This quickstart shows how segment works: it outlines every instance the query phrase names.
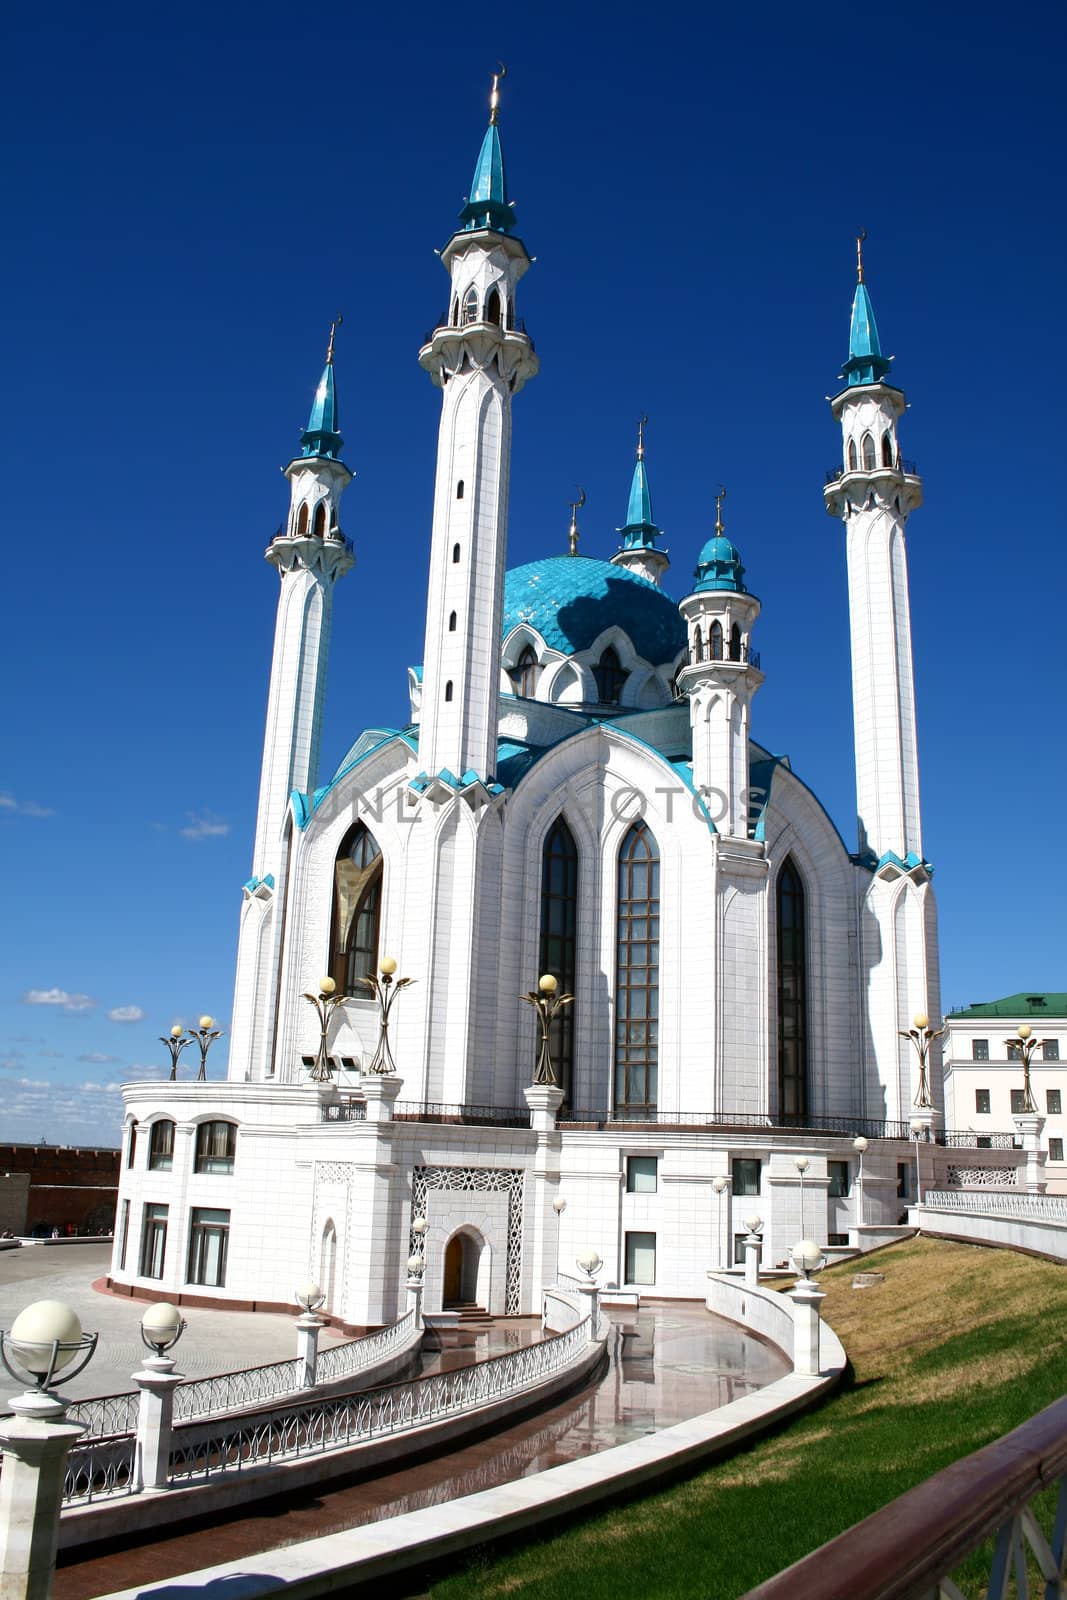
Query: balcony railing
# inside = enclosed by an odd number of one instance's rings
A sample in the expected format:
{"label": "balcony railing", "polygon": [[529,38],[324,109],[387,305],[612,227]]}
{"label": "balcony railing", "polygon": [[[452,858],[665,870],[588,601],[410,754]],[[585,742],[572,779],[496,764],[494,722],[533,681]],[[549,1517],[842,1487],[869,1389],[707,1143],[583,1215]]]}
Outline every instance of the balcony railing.
{"label": "balcony railing", "polygon": [[[423,346],[431,344],[437,332],[445,328],[493,326],[500,327],[498,323],[481,320],[457,325],[450,323],[447,309],[442,313],[434,327],[424,332],[422,342]],[[535,348],[533,339],[529,336],[524,319],[519,318],[504,326],[502,332],[520,334],[527,339],[531,350]]]}
{"label": "balcony railing", "polygon": [[1032,1193],[960,1189],[951,1191],[928,1191],[924,1197],[924,1206],[929,1209],[981,1216],[1001,1216],[1022,1220],[1035,1220],[1067,1224],[1067,1195],[1053,1195]]}
{"label": "balcony railing", "polygon": [[841,464],[827,469],[825,479],[827,486],[852,473],[895,472],[908,476],[918,476],[917,462],[901,457],[892,468],[881,462],[871,467],[856,466],[852,467]]}
{"label": "balcony railing", "polygon": [[[816,1134],[914,1141],[909,1122],[819,1115],[794,1116],[751,1113],[670,1111],[641,1108],[617,1108],[614,1112],[580,1109],[562,1110],[559,1125],[604,1129],[647,1126],[705,1128],[718,1131],[761,1129],[778,1131],[793,1130]],[[1015,1133],[987,1133],[931,1128],[926,1131],[924,1142],[947,1148],[974,1148],[1017,1149]]]}
{"label": "balcony railing", "polygon": [[760,653],[743,644],[736,648],[731,648],[728,642],[724,642],[722,650],[719,655],[703,654],[698,655],[690,651],[688,657],[688,665],[702,664],[706,662],[726,662],[750,664],[758,669],[761,664]]}
{"label": "balcony railing", "polygon": [[398,1103],[394,1108],[394,1120],[442,1124],[452,1124],[474,1126],[494,1126],[510,1128],[529,1128],[531,1115],[526,1107],[499,1107],[471,1104],[421,1103]]}

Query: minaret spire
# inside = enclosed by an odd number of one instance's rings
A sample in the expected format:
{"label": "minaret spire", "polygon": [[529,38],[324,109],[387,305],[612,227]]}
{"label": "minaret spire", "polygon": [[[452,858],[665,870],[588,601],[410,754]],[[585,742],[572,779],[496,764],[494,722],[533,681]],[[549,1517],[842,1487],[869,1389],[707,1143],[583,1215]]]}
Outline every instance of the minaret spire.
{"label": "minaret spire", "polygon": [[339,432],[339,416],[334,369],[334,348],[336,329],[344,320],[339,312],[331,324],[324,369],[314,396],[307,426],[301,436],[302,452],[303,457],[321,457],[339,460],[344,441]]}
{"label": "minaret spire", "polygon": [[867,238],[866,230],[861,229],[856,239],[857,265],[857,281],[852,307],[849,342],[849,354],[840,374],[850,386],[878,383],[890,372],[891,361],[883,356],[872,303],[864,278],[863,245]]}
{"label": "minaret spire", "polygon": [[586,504],[586,497],[584,489],[578,486],[578,498],[573,502],[568,502],[571,510],[571,518],[569,530],[569,556],[577,556],[578,550],[579,531],[577,521],[577,512]]}
{"label": "minaret spire", "polygon": [[669,557],[656,546],[662,530],[654,523],[645,457],[644,430],[648,423],[648,415],[642,415],[637,422],[638,433],[635,464],[631,482],[625,525],[617,530],[622,538],[622,547],[612,559],[613,563],[624,567],[658,586],[669,564]]}
{"label": "minaret spire", "polygon": [[498,71],[493,74],[489,122],[479,153],[472,181],[470,194],[460,215],[465,231],[471,231],[489,228],[508,235],[515,226],[514,210],[507,197],[507,183],[498,125],[500,96],[498,85],[506,75],[506,67],[500,62]]}

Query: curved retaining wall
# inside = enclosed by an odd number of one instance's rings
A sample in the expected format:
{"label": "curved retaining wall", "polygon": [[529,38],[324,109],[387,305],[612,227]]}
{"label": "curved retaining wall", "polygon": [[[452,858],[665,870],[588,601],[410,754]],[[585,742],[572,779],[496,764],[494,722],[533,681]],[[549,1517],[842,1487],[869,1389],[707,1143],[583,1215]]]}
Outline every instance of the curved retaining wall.
{"label": "curved retaining wall", "polygon": [[[491,1540],[530,1530],[570,1512],[590,1507],[630,1491],[650,1488],[679,1471],[723,1455],[792,1414],[806,1410],[839,1382],[847,1356],[834,1332],[824,1323],[819,1347],[824,1369],[812,1378],[793,1373],[744,1398],[670,1428],[502,1486],[383,1521],[243,1558],[176,1579],[114,1593],[108,1600],[140,1600],[151,1594],[173,1593],[176,1582],[189,1590],[222,1581],[239,1582],[241,1600],[264,1600],[284,1586],[288,1600],[321,1595],[358,1583],[379,1582],[393,1573],[470,1549]],[[716,1278],[714,1294],[726,1309],[719,1313],[778,1345],[778,1335],[790,1341],[778,1347],[791,1357],[794,1319],[782,1295]]]}

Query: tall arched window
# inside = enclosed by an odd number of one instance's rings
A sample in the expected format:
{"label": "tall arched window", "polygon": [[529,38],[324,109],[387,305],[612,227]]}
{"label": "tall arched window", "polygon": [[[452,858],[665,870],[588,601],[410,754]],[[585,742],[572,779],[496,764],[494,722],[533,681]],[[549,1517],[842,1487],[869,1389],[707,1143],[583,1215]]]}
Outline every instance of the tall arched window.
{"label": "tall arched window", "polygon": [[455,632],[457,628],[457,613],[453,611],[449,614],[448,629],[449,632]]}
{"label": "tall arched window", "polygon": [[357,822],[344,837],[336,859],[333,927],[331,941],[331,974],[340,993],[365,997],[367,992],[355,980],[377,971],[383,875],[383,864],[379,846],[364,822]]}
{"label": "tall arched window", "polygon": [[854,471],[858,469],[858,455],[855,440],[849,439],[847,457],[849,470]]}
{"label": "tall arched window", "polygon": [[297,537],[303,537],[307,535],[309,520],[309,512],[307,503],[306,501],[301,504],[298,515],[297,522]]}
{"label": "tall arched window", "polygon": [[457,482],[456,491],[456,499],[459,500],[464,498],[465,490],[465,483],[463,479],[459,479]]}
{"label": "tall arched window", "polygon": [[453,547],[452,556],[452,563],[457,565],[460,561],[460,557],[461,553],[460,544],[456,543]]}
{"label": "tall arched window", "polygon": [[509,676],[517,696],[531,698],[535,696],[539,669],[536,654],[532,647],[527,645],[521,653],[514,667],[509,670]]}
{"label": "tall arched window", "polygon": [[639,1114],[654,1111],[657,1103],[658,1053],[659,887],[659,852],[653,833],[642,820],[634,823],[623,840],[618,859],[618,885],[615,1032],[615,1113]]}
{"label": "tall arched window", "polygon": [[326,528],[326,504],[324,500],[320,500],[315,509],[312,527],[312,536],[320,538],[324,536]]}
{"label": "tall arched window", "polygon": [[731,628],[730,641],[730,661],[739,662],[742,658],[742,653],[741,634],[739,625],[735,623]]}
{"label": "tall arched window", "polygon": [[722,624],[717,619],[712,622],[709,632],[709,660],[722,660],[724,656],[723,646],[724,642]]}
{"label": "tall arched window", "polygon": [[867,432],[863,437],[862,444],[863,466],[866,471],[874,470],[876,466],[876,456],[874,443],[871,435]]}
{"label": "tall arched window", "polygon": [[448,680],[445,685],[444,696],[444,701],[450,704],[453,700],[453,680]]}
{"label": "tall arched window", "polygon": [[494,287],[489,294],[486,307],[485,321],[501,326],[501,302],[498,290]]}
{"label": "tall arched window", "polygon": [[891,434],[887,431],[882,438],[882,460],[885,467],[892,468],[894,461],[893,444]]}
{"label": "tall arched window", "polygon": [[802,881],[791,857],[785,861],[779,874],[777,888],[778,1010],[778,1072],[779,1114],[783,1122],[804,1122],[808,1110],[807,1033],[807,968],[805,894]]}
{"label": "tall arched window", "polygon": [[479,310],[478,295],[475,286],[471,285],[466,292],[463,299],[462,324],[466,325],[476,323],[479,319]]}
{"label": "tall arched window", "polygon": [[691,660],[699,664],[703,659],[703,640],[699,624],[694,631]]}
{"label": "tall arched window", "polygon": [[[550,973],[558,979],[560,993],[574,993],[577,976],[576,947],[578,904],[578,851],[573,835],[563,818],[559,816],[550,829],[543,846],[542,871],[539,973]],[[563,1090],[566,1104],[570,1104],[573,1075],[575,1008],[573,1004],[560,1009],[550,1027],[550,1049],[559,1084]]]}
{"label": "tall arched window", "polygon": [[613,647],[608,646],[604,651],[598,663],[593,669],[593,674],[597,688],[598,700],[601,704],[614,705],[619,704],[623,687],[629,674],[623,670],[619,657]]}

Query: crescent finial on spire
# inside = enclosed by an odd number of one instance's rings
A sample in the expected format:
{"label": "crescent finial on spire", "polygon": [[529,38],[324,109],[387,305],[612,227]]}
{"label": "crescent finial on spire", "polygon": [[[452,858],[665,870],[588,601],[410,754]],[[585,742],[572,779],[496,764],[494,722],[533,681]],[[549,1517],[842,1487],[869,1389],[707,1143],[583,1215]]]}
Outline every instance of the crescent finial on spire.
{"label": "crescent finial on spire", "polygon": [[644,443],[643,436],[644,428],[648,423],[648,416],[645,414],[638,419],[638,429],[637,460],[640,461],[644,459]]}
{"label": "crescent finial on spire", "polygon": [[868,236],[866,229],[861,228],[858,233],[856,239],[857,265],[857,283],[864,283],[864,271],[862,247]]}
{"label": "crescent finial on spire", "polygon": [[499,83],[506,77],[507,71],[505,64],[500,60],[497,72],[492,74],[492,83],[490,97],[490,125],[496,125],[498,121],[499,95]]}
{"label": "crescent finial on spire", "polygon": [[331,323],[326,358],[326,365],[332,365],[334,358],[334,346],[336,329],[343,323],[343,316],[339,311],[337,315]]}
{"label": "crescent finial on spire", "polygon": [[716,519],[715,530],[717,535],[721,537],[724,531],[724,526],[721,513],[722,503],[726,496],[726,490],[724,486],[720,485],[716,498]]}
{"label": "crescent finial on spire", "polygon": [[571,509],[571,518],[569,530],[569,555],[574,556],[578,555],[578,541],[579,535],[577,521],[577,511],[583,507],[586,502],[586,496],[583,488],[578,485],[578,498],[572,502],[568,502]]}

